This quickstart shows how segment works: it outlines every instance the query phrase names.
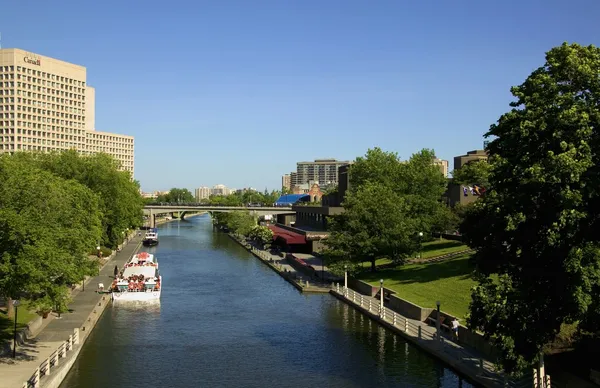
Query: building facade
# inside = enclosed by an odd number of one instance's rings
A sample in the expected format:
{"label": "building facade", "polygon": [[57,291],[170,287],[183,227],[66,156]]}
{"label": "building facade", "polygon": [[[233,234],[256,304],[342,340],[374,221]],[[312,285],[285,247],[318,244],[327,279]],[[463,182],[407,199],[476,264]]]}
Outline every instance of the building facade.
{"label": "building facade", "polygon": [[201,187],[195,189],[195,197],[196,201],[200,202],[201,201],[209,198],[212,192],[211,188],[207,187]]}
{"label": "building facade", "polygon": [[283,190],[284,189],[290,191],[292,186],[291,181],[291,176],[290,174],[286,174],[282,176],[282,182],[281,186]]}
{"label": "building facade", "polygon": [[[445,197],[450,206],[454,206],[458,204],[465,205],[473,202],[480,197],[479,189],[475,186],[481,182],[472,182],[472,184],[467,186],[455,184],[450,180]],[[457,171],[465,165],[469,163],[488,159],[488,153],[484,150],[476,150],[468,152],[464,155],[454,157],[454,171]]]}
{"label": "building facade", "polygon": [[100,152],[105,152],[113,156],[122,163],[122,168],[134,174],[134,148],[133,137],[101,132],[97,132],[98,136],[88,136],[95,131],[95,90],[87,85],[87,71],[85,67],[18,49],[0,49],[0,152],[9,153],[20,151],[49,151],[74,149],[85,154]]}
{"label": "building facade", "polygon": [[339,181],[338,172],[339,167],[350,164],[350,161],[338,161],[335,159],[317,159],[312,162],[298,162],[297,165],[296,177],[295,182],[292,182],[292,186],[305,184],[311,182],[318,182],[321,186],[332,185],[337,185]]}
{"label": "building facade", "polygon": [[435,158],[433,163],[440,169],[440,171],[444,177],[448,177],[449,167],[449,162],[446,160],[439,159]]}

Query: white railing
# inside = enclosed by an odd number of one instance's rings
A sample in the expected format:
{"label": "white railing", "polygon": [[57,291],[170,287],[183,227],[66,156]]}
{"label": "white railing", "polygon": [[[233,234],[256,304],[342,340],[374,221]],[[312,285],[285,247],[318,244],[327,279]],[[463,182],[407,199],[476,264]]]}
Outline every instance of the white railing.
{"label": "white railing", "polygon": [[69,351],[73,350],[74,345],[78,345],[80,341],[79,334],[79,329],[75,327],[73,334],[57,348],[58,349],[54,352],[38,366],[32,376],[27,381],[23,383],[22,388],[39,388],[41,379],[44,376],[48,376],[51,374],[51,370],[55,368],[59,365],[59,360],[66,357]]}
{"label": "white railing", "polygon": [[481,358],[478,358],[460,346],[454,344],[444,337],[436,335],[436,329],[407,318],[386,307],[381,308],[381,301],[361,294],[349,288],[345,288],[338,283],[332,286],[333,291],[342,296],[350,302],[366,310],[370,313],[379,317],[379,319],[408,335],[422,341],[431,341],[439,343],[441,347],[439,351],[446,352],[451,352],[458,356],[460,362],[471,367],[477,367],[478,374],[482,377],[502,380],[501,384],[507,387],[511,386],[515,383],[509,380],[502,372],[496,370],[495,364]]}

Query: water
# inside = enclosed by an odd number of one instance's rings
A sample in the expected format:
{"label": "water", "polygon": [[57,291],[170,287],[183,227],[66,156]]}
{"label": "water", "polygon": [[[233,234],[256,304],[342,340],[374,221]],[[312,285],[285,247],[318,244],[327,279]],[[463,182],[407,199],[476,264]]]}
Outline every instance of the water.
{"label": "water", "polygon": [[78,359],[60,388],[159,387],[344,387],[471,387],[454,373],[432,358],[328,294],[303,295],[224,234],[213,231],[209,216],[205,215],[182,222],[174,221],[159,228],[160,245],[148,251],[156,253],[162,274],[164,287],[160,305],[148,307],[109,307],[103,315],[82,350]]}

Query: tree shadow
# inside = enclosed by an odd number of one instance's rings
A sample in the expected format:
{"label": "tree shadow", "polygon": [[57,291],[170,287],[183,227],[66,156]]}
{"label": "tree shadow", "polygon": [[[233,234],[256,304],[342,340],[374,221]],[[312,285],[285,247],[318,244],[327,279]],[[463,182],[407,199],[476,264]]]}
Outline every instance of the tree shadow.
{"label": "tree shadow", "polygon": [[450,241],[446,241],[437,243],[432,243],[427,245],[423,245],[421,251],[423,253],[440,250],[458,247],[465,246],[464,242],[448,240]]}
{"label": "tree shadow", "polygon": [[462,280],[467,279],[472,279],[474,267],[469,262],[468,257],[457,257],[459,258],[450,259],[437,262],[399,266],[395,268],[384,269],[376,272],[367,272],[361,273],[360,278],[368,282],[376,282],[380,279],[389,279],[399,284],[426,283],[442,279],[458,277]]}

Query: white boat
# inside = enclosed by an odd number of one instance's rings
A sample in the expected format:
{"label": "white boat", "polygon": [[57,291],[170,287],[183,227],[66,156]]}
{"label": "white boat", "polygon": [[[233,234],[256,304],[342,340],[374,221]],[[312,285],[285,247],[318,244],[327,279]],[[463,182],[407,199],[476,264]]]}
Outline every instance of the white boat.
{"label": "white boat", "polygon": [[156,228],[152,228],[147,231],[144,237],[143,241],[143,245],[148,246],[153,246],[158,245],[158,232]]}
{"label": "white boat", "polygon": [[158,264],[153,255],[146,252],[143,252],[136,255],[126,264],[122,273],[118,278],[114,280],[111,287],[113,302],[139,302],[156,301],[160,299],[162,287],[162,277],[159,272],[158,268]]}

